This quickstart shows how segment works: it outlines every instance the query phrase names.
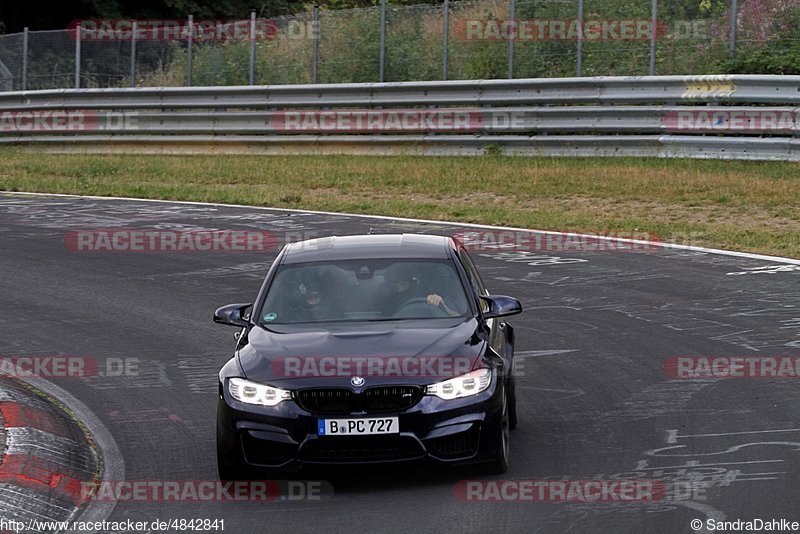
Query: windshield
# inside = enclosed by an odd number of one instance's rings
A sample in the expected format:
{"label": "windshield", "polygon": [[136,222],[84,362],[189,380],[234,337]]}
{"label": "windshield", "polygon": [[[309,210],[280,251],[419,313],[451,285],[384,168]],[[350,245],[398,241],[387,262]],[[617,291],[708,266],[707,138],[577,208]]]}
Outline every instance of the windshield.
{"label": "windshield", "polygon": [[450,262],[441,260],[380,259],[306,263],[280,266],[271,284],[259,318],[262,325],[352,321],[378,321],[466,317],[470,311],[466,295],[459,276]]}

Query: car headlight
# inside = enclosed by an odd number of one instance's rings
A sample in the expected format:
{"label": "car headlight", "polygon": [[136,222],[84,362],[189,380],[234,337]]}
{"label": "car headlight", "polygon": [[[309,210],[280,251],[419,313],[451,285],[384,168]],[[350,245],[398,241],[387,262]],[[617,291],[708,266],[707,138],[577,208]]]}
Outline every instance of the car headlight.
{"label": "car headlight", "polygon": [[291,398],[291,392],[286,390],[266,385],[253,382],[240,378],[231,378],[229,381],[229,391],[232,397],[237,400],[244,403],[267,406],[274,406],[284,400]]}
{"label": "car headlight", "polygon": [[464,375],[444,381],[433,384],[427,386],[426,394],[433,395],[445,400],[449,400],[466,397],[477,394],[487,389],[491,382],[492,369],[480,369]]}

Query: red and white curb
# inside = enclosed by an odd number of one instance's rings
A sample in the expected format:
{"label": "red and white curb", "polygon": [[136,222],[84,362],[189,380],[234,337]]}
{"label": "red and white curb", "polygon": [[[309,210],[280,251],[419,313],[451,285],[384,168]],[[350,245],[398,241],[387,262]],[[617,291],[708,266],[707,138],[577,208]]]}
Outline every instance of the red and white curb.
{"label": "red and white curb", "polygon": [[[32,521],[73,521],[82,508],[82,488],[84,484],[97,482],[100,469],[100,461],[97,451],[84,432],[72,418],[55,404],[47,402],[7,378],[0,381],[0,419],[4,441],[2,460],[0,464],[0,519],[30,525]],[[25,532],[44,532],[35,528],[26,528]]]}

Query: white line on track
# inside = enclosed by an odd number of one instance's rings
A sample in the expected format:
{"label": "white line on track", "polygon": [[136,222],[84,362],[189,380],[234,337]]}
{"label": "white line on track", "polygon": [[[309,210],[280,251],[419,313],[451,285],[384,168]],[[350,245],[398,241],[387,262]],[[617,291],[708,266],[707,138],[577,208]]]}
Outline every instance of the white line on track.
{"label": "white line on track", "polygon": [[717,249],[688,245],[602,236],[572,232],[562,232],[499,226],[484,225],[446,221],[419,219],[389,216],[345,213],[256,206],[250,206],[234,204],[205,203],[201,202],[102,196],[88,196],[67,194],[1,191],[2,194],[14,195],[108,200],[163,203],[185,205],[210,206],[224,208],[244,208],[248,209],[336,216],[432,224],[472,228],[528,232],[546,235],[573,236],[585,236],[601,240],[624,243],[637,244],[648,244],[665,248],[698,252],[760,260],[796,265],[800,265],[800,259],[789,258],[751,253]]}

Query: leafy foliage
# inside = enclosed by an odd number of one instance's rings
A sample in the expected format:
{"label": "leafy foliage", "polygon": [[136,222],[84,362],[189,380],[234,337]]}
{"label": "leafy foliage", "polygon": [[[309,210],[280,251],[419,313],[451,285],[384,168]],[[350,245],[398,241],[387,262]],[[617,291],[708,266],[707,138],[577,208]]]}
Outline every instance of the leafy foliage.
{"label": "leafy foliage", "polygon": [[[739,0],[737,54],[730,53],[731,0],[659,0],[660,31],[657,42],[656,73],[663,74],[759,73],[768,74],[800,74],[800,0]],[[318,80],[324,83],[378,81],[380,68],[380,0],[260,0],[254,5],[260,17],[273,18],[281,27],[279,38],[256,42],[255,79],[258,84],[308,83],[312,81],[313,42],[307,34],[292,38],[293,29],[309,27],[312,3],[321,5]],[[253,0],[64,0],[52,9],[42,10],[32,2],[0,2],[0,23],[10,32],[26,25],[32,28],[65,28],[67,21],[79,18],[183,18],[191,12],[197,20],[213,18],[247,19]],[[389,0],[386,33],[385,81],[438,80],[442,74],[444,17],[441,0]],[[453,0],[450,4],[450,37],[448,47],[448,79],[501,79],[508,75],[509,44],[505,39],[467,40],[458,30],[463,21],[503,21],[509,18],[509,0]],[[192,56],[194,85],[236,85],[248,83],[249,42],[195,42]],[[514,46],[514,77],[563,77],[576,75],[577,41],[568,39],[518,39]],[[650,51],[649,39],[627,40],[586,40],[583,44],[583,75],[647,75]],[[139,85],[183,85],[187,80],[188,55],[186,43],[142,42],[137,49]],[[84,86],[127,85],[129,68],[125,45],[115,48],[108,43],[91,48],[87,43],[83,58]],[[73,69],[69,43],[65,46],[42,45],[38,51],[32,48],[29,67],[30,88],[68,78]],[[585,20],[650,20],[649,0],[585,0]],[[516,19],[569,21],[575,17],[575,0],[516,0]],[[16,49],[0,50],[1,58],[19,58]]]}

